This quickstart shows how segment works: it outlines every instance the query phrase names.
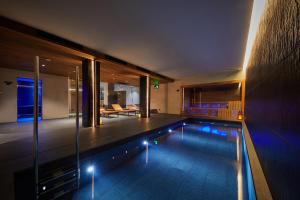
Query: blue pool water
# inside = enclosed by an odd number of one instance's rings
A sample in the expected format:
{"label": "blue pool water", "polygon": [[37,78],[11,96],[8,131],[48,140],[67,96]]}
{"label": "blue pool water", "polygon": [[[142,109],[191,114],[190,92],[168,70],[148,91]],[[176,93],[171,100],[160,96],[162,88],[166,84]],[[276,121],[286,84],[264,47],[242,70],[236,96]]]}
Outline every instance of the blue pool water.
{"label": "blue pool water", "polygon": [[[125,159],[110,169],[102,171],[101,166],[94,165],[94,199],[105,199],[109,200],[120,199],[169,199],[176,200],[189,199],[193,200],[198,199],[224,199],[231,200],[238,199],[237,158],[237,138],[241,131],[241,128],[205,123],[199,124],[189,124],[183,127],[179,127],[166,135],[147,141],[150,145],[145,144],[141,151]],[[93,186],[92,181],[92,174],[87,176],[88,184],[85,185],[73,195],[73,199],[92,199]],[[113,157],[110,159],[117,159]]]}

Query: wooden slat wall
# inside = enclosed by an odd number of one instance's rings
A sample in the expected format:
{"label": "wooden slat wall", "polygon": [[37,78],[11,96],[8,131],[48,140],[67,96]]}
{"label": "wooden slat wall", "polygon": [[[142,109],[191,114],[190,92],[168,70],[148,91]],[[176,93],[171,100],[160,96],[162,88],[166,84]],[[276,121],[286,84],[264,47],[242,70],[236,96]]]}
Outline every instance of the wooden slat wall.
{"label": "wooden slat wall", "polygon": [[218,109],[218,114],[217,118],[219,119],[228,120],[237,120],[238,118],[238,114],[240,110],[241,112],[241,101],[229,101],[228,104],[228,108],[226,109]]}
{"label": "wooden slat wall", "polygon": [[227,104],[227,107],[225,108],[217,108],[191,107],[190,110],[184,112],[183,114],[188,116],[197,117],[214,118],[212,119],[227,120],[234,121],[238,120],[238,115],[242,108],[242,102],[240,101],[229,101],[227,102],[216,102],[202,103],[205,104]]}
{"label": "wooden slat wall", "polygon": [[242,111],[241,86],[241,82],[235,82],[231,83],[221,83],[209,85],[190,87],[185,88],[183,114],[188,116],[197,117],[201,117],[217,119],[234,121],[238,120],[238,114]]}

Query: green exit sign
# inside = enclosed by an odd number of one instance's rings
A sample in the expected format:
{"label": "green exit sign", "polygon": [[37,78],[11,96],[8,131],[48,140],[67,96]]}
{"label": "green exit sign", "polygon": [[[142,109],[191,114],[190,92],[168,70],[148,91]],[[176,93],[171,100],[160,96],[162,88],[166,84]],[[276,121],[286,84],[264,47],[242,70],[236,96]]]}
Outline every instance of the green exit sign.
{"label": "green exit sign", "polygon": [[158,80],[154,80],[153,79],[152,84],[155,89],[158,89],[160,84],[160,81]]}

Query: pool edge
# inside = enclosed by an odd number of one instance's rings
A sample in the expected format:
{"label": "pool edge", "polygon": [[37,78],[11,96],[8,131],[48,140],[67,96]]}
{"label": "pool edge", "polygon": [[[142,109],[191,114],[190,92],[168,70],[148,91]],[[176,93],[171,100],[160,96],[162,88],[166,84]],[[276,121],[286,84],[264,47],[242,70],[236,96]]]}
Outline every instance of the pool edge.
{"label": "pool edge", "polygon": [[248,129],[246,124],[243,120],[242,125],[242,126],[244,141],[246,145],[245,147],[247,151],[252,175],[253,182],[256,196],[256,199],[261,200],[272,200],[273,198],[266,180],[266,178],[263,171],[259,160],[253,143]]}

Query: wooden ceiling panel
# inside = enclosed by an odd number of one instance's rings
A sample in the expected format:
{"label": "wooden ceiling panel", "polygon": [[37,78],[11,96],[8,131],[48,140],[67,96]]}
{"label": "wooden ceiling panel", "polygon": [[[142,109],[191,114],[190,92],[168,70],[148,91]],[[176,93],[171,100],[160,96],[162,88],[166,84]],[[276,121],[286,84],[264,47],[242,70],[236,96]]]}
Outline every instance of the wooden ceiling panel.
{"label": "wooden ceiling panel", "polygon": [[[75,78],[75,66],[81,66],[82,60],[88,57],[84,54],[81,54],[72,50],[68,50],[64,47],[59,46],[39,39],[3,28],[0,28],[0,67],[5,68],[28,71],[33,71],[33,64],[34,56],[38,55],[40,58],[40,69],[41,73],[70,77],[71,79]],[[139,78],[142,74],[136,71],[128,69],[119,64],[101,60],[100,77],[102,82],[120,83],[138,86],[139,84]]]}

